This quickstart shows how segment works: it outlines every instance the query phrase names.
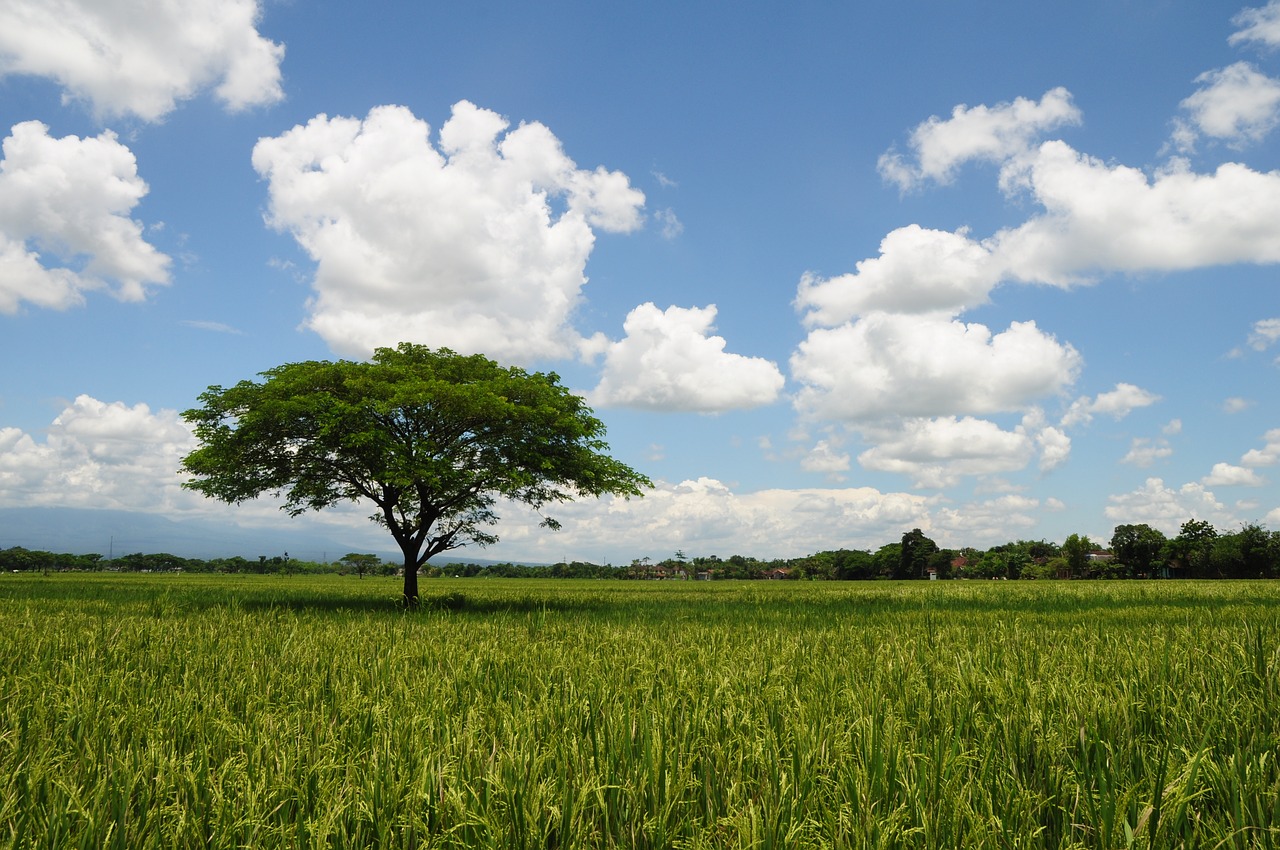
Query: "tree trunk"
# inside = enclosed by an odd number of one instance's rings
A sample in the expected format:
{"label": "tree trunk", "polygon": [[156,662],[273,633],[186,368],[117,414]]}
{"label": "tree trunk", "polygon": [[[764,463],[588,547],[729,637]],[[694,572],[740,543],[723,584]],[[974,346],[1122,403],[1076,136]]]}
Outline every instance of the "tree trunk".
{"label": "tree trunk", "polygon": [[418,578],[418,568],[416,564],[416,559],[406,558],[406,562],[404,568],[404,601],[407,606],[416,607],[419,603]]}

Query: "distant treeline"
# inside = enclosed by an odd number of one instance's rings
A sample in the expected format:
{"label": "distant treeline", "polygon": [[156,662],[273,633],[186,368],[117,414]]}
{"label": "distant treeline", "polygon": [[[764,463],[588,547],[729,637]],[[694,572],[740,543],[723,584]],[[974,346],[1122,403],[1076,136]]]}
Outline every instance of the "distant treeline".
{"label": "distant treeline", "polygon": [[[1280,578],[1280,534],[1252,522],[1233,532],[1218,531],[1208,521],[1192,520],[1183,523],[1178,536],[1170,538],[1147,524],[1118,525],[1105,547],[1074,533],[1061,544],[1045,541],[1018,540],[983,550],[941,548],[918,528],[905,533],[900,540],[874,550],[833,549],[799,558],[766,560],[742,555],[687,557],[681,550],[660,562],[641,557],[622,567],[577,561],[546,565],[451,563],[423,567],[425,577],[486,578],[584,578],[637,580],[809,579],[816,580],[921,579],[1164,578]],[[134,553],[106,560],[99,554],[73,555],[14,547],[0,550],[0,571],[88,571],[257,573],[262,574],[326,573],[391,576],[399,573],[399,566],[372,554],[350,553],[333,562],[304,561],[286,555],[201,559],[165,554]]]}

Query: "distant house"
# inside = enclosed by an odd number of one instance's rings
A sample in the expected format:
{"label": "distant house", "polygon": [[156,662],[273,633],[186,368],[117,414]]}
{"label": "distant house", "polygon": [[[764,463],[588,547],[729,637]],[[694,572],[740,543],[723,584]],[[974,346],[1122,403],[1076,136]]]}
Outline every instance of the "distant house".
{"label": "distant house", "polygon": [[774,580],[780,580],[789,578],[792,571],[790,567],[782,567],[766,571],[763,575],[765,579]]}

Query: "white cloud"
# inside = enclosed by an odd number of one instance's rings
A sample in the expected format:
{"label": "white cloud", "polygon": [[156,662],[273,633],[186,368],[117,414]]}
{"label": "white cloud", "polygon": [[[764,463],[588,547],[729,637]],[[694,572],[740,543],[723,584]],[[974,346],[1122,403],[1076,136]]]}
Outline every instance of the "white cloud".
{"label": "white cloud", "polygon": [[1095,398],[1081,397],[1074,401],[1060,423],[1063,427],[1070,427],[1090,422],[1094,414],[1106,414],[1117,420],[1124,418],[1134,409],[1149,406],[1160,400],[1160,396],[1131,384],[1121,382],[1111,391],[1098,394]]}
{"label": "white cloud", "polygon": [[801,468],[806,471],[833,474],[847,471],[850,467],[850,457],[847,453],[839,451],[838,447],[830,440],[823,439],[817,442],[813,447],[801,460]]}
{"label": "white cloud", "polygon": [[500,532],[504,548],[524,553],[529,560],[561,558],[579,551],[582,557],[600,557],[602,548],[635,556],[646,554],[665,557],[678,548],[694,554],[742,554],[763,557],[792,557],[835,548],[875,548],[898,539],[912,527],[931,528],[930,498],[902,492],[884,493],[872,488],[769,490],[739,493],[716,479],[700,478],[673,484],[660,482],[641,499],[582,500],[559,507],[554,515],[563,523],[563,530],[552,535],[537,527],[538,518],[525,512],[505,514]]}
{"label": "white cloud", "polygon": [[1216,463],[1209,474],[1201,479],[1201,483],[1207,487],[1222,486],[1262,486],[1265,482],[1254,470],[1226,463]]}
{"label": "white cloud", "polygon": [[1252,407],[1253,403],[1251,400],[1240,397],[1229,397],[1222,402],[1222,411],[1228,414],[1235,414],[1240,413]]}
{"label": "white cloud", "polygon": [[1181,433],[1182,429],[1182,424],[1181,420],[1175,418],[1162,427],[1161,431],[1166,435],[1173,436]]}
{"label": "white cloud", "polygon": [[1248,467],[1255,467],[1270,466],[1280,463],[1280,429],[1271,429],[1264,435],[1265,445],[1262,449],[1252,449],[1245,453],[1241,460],[1242,465]]}
{"label": "white cloud", "polygon": [[624,323],[625,339],[608,344],[600,382],[588,396],[592,404],[604,406],[623,406],[647,409],[712,413],[771,404],[777,399],[785,378],[771,361],[724,352],[725,339],[711,335],[716,311],[714,304],[704,308],[670,307],[663,312],[650,302],[632,309]]}
{"label": "white cloud", "polygon": [[668,208],[656,211],[653,215],[656,222],[660,225],[662,237],[668,240],[673,240],[682,234],[684,227],[673,210]]}
{"label": "white cloud", "polygon": [[1066,433],[1056,427],[1044,427],[1036,434],[1035,439],[1041,450],[1039,465],[1040,470],[1044,472],[1050,471],[1062,465],[1069,458],[1071,447],[1071,439]]}
{"label": "white cloud", "polygon": [[1211,174],[1195,174],[1180,160],[1151,178],[1136,168],[1107,164],[1077,152],[1061,141],[1045,142],[1030,160],[1023,179],[1045,211],[1014,228],[1002,230],[985,243],[1007,279],[1067,286],[1088,281],[1096,273],[1182,270],[1237,262],[1280,263],[1280,172],[1260,173],[1238,163],[1224,163]]}
{"label": "white cloud", "polygon": [[[22,302],[58,309],[82,303],[84,292],[105,288],[120,300],[142,300],[149,285],[168,284],[170,260],[142,238],[142,225],[128,216],[149,188],[138,176],[133,154],[108,131],[94,138],[50,137],[46,126],[33,120],[15,125],[3,144],[3,159],[0,163],[0,313],[14,313]],[[54,257],[66,265],[50,265]]]}
{"label": "white cloud", "polygon": [[1128,452],[1121,458],[1120,463],[1127,464],[1143,468],[1151,467],[1156,461],[1172,456],[1173,450],[1166,439],[1158,438],[1153,440],[1149,438],[1134,438]]}
{"label": "white cloud", "polygon": [[875,311],[957,314],[987,301],[993,288],[1001,282],[1045,283],[1064,287],[1090,282],[1101,273],[1186,270],[1227,263],[1280,263],[1280,172],[1259,172],[1237,163],[1225,163],[1209,174],[1195,174],[1184,160],[1174,160],[1152,177],[1133,167],[1106,163],[1078,152],[1062,141],[1048,141],[1004,162],[1000,183],[1007,194],[1025,190],[1043,210],[1021,224],[1000,230],[986,239],[975,239],[966,231],[946,232],[912,225],[895,229],[882,240],[879,256],[858,261],[854,272],[827,278],[807,273],[799,283],[796,302],[810,325],[832,325]]}
{"label": "white cloud", "polygon": [[204,320],[185,320],[181,323],[186,326],[202,330],[233,335],[243,335],[243,332],[232,326],[220,322]]}
{"label": "white cloud", "polygon": [[993,335],[985,325],[960,323],[935,316],[907,316],[877,313],[838,328],[813,330],[791,358],[792,375],[804,385],[794,399],[797,409],[807,416],[852,422],[886,416],[946,416],[1023,410],[1036,398],[1061,392],[1074,381],[1081,364],[1078,352],[1039,330],[1034,322],[1012,323],[1008,330]]}
{"label": "white cloud", "polygon": [[941,488],[952,486],[963,476],[984,475],[1017,470],[1026,466],[1034,452],[1034,441],[1024,433],[1005,431],[991,421],[969,417],[944,417],[932,419],[908,419],[891,429],[864,429],[876,444],[857,457],[863,468],[909,476],[916,487]]}
{"label": "white cloud", "polygon": [[870,312],[919,313],[944,312],[954,314],[986,302],[1000,275],[988,249],[969,238],[965,232],[950,233],[912,225],[891,231],[881,242],[879,256],[856,262],[855,272],[827,279],[808,273],[803,276],[798,287],[796,307],[810,311],[804,317],[807,324],[833,326]]}
{"label": "white cloud", "polygon": [[1249,63],[1239,62],[1225,68],[1206,72],[1195,79],[1200,89],[1180,104],[1189,115],[1190,126],[1179,124],[1174,143],[1187,150],[1195,136],[1200,135],[1225,141],[1235,146],[1258,142],[1275,127],[1280,118],[1280,82],[1259,72]]}
{"label": "white cloud", "polygon": [[1249,344],[1255,351],[1263,351],[1280,340],[1280,318],[1271,318],[1261,320],[1255,323],[1249,338]]}
{"label": "white cloud", "polygon": [[1231,527],[1236,520],[1216,497],[1200,483],[1187,483],[1176,489],[1166,487],[1161,478],[1148,478],[1143,486],[1129,493],[1111,496],[1104,512],[1109,519],[1123,523],[1146,523],[1170,535],[1176,535],[1182,523],[1190,519],[1208,520],[1217,528]]}
{"label": "white cloud", "polygon": [[378,346],[412,341],[517,360],[569,356],[588,343],[569,324],[586,280],[584,268],[595,241],[594,229],[623,233],[641,227],[644,196],[619,172],[581,170],[566,156],[558,139],[541,123],[523,124],[511,131],[503,117],[462,100],[439,131],[439,149],[430,142],[428,125],[400,106],[376,107],[363,119],[318,117],[277,137],[260,139],[253,152],[253,165],[269,182],[269,223],[291,233],[317,263],[308,325],[340,352],[362,356]]}
{"label": "white cloud", "polygon": [[181,101],[210,86],[228,109],[237,110],[281,100],[280,67],[285,48],[262,37],[256,29],[260,5],[254,0],[134,0],[128,3],[105,3],[100,0],[8,0],[0,6],[0,74],[29,74],[51,78],[65,89],[64,100],[84,100],[101,117],[134,115],[151,122],[161,119]]}
{"label": "white cloud", "polygon": [[174,410],[151,411],[146,404],[105,403],[82,394],[53,420],[42,443],[16,428],[0,428],[0,504],[7,506],[57,506],[159,511],[184,506],[191,507],[201,499],[181,492],[177,471],[182,457],[196,446],[193,436]]}
{"label": "white cloud", "polygon": [[1242,28],[1231,35],[1227,41],[1232,44],[1256,42],[1269,47],[1280,47],[1280,0],[1271,0],[1265,6],[1244,9],[1232,19],[1232,23]]}
{"label": "white cloud", "polygon": [[933,116],[912,130],[909,145],[913,155],[911,161],[892,151],[881,156],[879,166],[882,176],[906,190],[928,180],[943,183],[950,182],[959,166],[973,160],[999,162],[1024,154],[1042,132],[1061,126],[1080,123],[1080,111],[1072,104],[1070,92],[1063,88],[1055,88],[1044,95],[1039,102],[1020,97],[1011,103],[1002,103],[994,107],[958,105],[948,120]]}
{"label": "white cloud", "polygon": [[[1023,496],[1010,494],[998,498],[956,507],[942,507],[934,511],[933,533],[946,542],[941,545],[964,546],[986,546],[1009,542],[1019,536],[1022,530],[1034,528],[1036,521],[1035,514],[1043,508],[1038,500]],[[1051,504],[1045,504],[1044,509],[1054,509]]]}

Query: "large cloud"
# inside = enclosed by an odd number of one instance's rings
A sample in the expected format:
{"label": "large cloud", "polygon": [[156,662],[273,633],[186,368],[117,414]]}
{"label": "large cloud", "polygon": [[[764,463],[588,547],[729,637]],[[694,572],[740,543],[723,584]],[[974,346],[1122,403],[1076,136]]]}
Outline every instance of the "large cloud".
{"label": "large cloud", "polygon": [[[969,417],[943,417],[935,419],[909,419],[887,433],[875,435],[876,445],[861,454],[858,459],[863,468],[903,474],[912,477],[915,487],[940,488],[954,485],[961,476],[993,474],[1021,469],[1026,466],[1034,452],[1034,439],[1023,433],[1003,430],[991,421]],[[864,429],[864,436],[876,433]]]}
{"label": "large cloud", "polygon": [[99,0],[8,0],[0,5],[0,74],[17,73],[50,77],[65,89],[64,99],[85,100],[100,117],[134,115],[149,121],[159,120],[183,100],[210,86],[229,109],[237,110],[282,99],[279,66],[285,48],[262,37],[255,29],[260,7],[256,0],[132,0],[128,2],[103,2]]}
{"label": "large cloud", "polygon": [[[64,308],[82,302],[84,291],[106,288],[119,299],[139,300],[145,297],[147,285],[168,284],[169,259],[142,238],[142,226],[128,216],[147,191],[147,185],[138,177],[134,155],[108,131],[95,138],[50,137],[46,125],[32,121],[16,125],[4,142],[0,173],[0,313],[13,313],[23,301],[43,307]],[[52,265],[51,258],[59,258],[64,265]]]}
{"label": "large cloud", "polygon": [[1107,517],[1119,523],[1146,523],[1171,536],[1177,534],[1182,523],[1190,519],[1207,520],[1218,528],[1228,528],[1238,521],[1205,485],[1198,483],[1187,483],[1176,489],[1168,487],[1161,478],[1148,478],[1142,487],[1128,493],[1111,496],[1104,512]]}
{"label": "large cloud", "polygon": [[1242,466],[1252,468],[1273,466],[1280,462],[1280,428],[1268,430],[1264,436],[1265,446],[1261,449],[1251,449],[1243,455],[1240,462]]}
{"label": "large cloud", "polygon": [[959,322],[936,316],[909,316],[877,313],[837,328],[813,330],[791,358],[791,373],[805,385],[796,396],[796,407],[807,416],[852,422],[886,416],[939,416],[994,413],[1027,409],[1036,398],[1060,393],[1074,382],[1081,362],[1077,351],[1039,330],[1033,322],[1013,323],[1008,330],[993,335],[985,325]]}
{"label": "large cloud", "polygon": [[1072,102],[1070,93],[1065,88],[1055,88],[1044,95],[1039,102],[1024,98],[992,107],[958,105],[948,120],[933,116],[915,128],[909,139],[914,162],[891,150],[880,158],[879,167],[883,177],[906,189],[927,180],[949,183],[959,166],[975,159],[1001,163],[1026,152],[1035,138],[1045,131],[1061,126],[1080,123],[1080,112]]}
{"label": "large cloud", "polygon": [[541,123],[523,124],[510,132],[504,118],[463,100],[440,130],[438,148],[431,143],[429,126],[401,106],[376,107],[363,119],[318,117],[275,138],[263,138],[254,148],[253,165],[269,182],[271,225],[291,233],[318,264],[307,324],[338,351],[358,355],[405,340],[523,360],[574,355],[586,343],[569,324],[585,280],[584,267],[595,242],[594,229],[623,233],[641,226],[644,197],[621,172],[580,170],[565,154],[558,139]]}
{"label": "large cloud", "polygon": [[152,411],[146,404],[105,403],[82,394],[53,420],[42,442],[15,428],[0,429],[0,504],[7,507],[46,506],[106,508],[149,511],[173,510],[181,506],[191,509],[201,498],[181,491],[177,472],[182,457],[196,445],[193,435],[173,410]]}
{"label": "large cloud", "polygon": [[[1059,427],[1008,432],[973,417],[1001,412],[1030,413],[1043,397],[1065,393],[1080,374],[1081,358],[1073,347],[1039,330],[1033,322],[1014,322],[1002,333],[956,318],[988,300],[1001,283],[1037,283],[1067,287],[1092,282],[1107,274],[1181,270],[1236,263],[1280,263],[1280,172],[1260,172],[1238,163],[1225,163],[1208,173],[1195,173],[1179,158],[1152,173],[1086,156],[1060,140],[1039,141],[1045,131],[1081,120],[1067,90],[1054,88],[1038,101],[1023,99],[993,107],[957,107],[949,119],[931,118],[912,131],[908,155],[890,151],[879,161],[883,176],[907,189],[929,181],[945,183],[968,161],[987,161],[999,165],[999,187],[1012,202],[1031,201],[1039,210],[1023,221],[980,239],[964,228],[949,232],[914,224],[896,228],[881,241],[879,255],[856,263],[854,272],[825,278],[809,273],[800,278],[795,305],[811,330],[791,358],[792,376],[802,385],[794,400],[803,416],[846,423],[875,445],[859,457],[864,466],[910,474],[919,482],[952,483],[957,475],[1020,468],[1039,447],[1042,472],[1062,464],[1071,448],[1063,429],[1103,412],[1119,419],[1131,409],[1155,403],[1159,396],[1129,384],[1074,404]],[[1184,105],[1204,132],[1235,140],[1257,137],[1275,121],[1274,84],[1243,64],[1202,78],[1204,88]],[[933,460],[892,432],[913,433],[914,438],[958,431],[962,422],[982,451],[983,461]],[[1262,322],[1250,342],[1257,348],[1270,341],[1270,325]],[[1270,7],[1239,22],[1262,26],[1272,19]],[[1148,462],[1156,456],[1136,451],[1129,462]],[[897,422],[886,430],[875,421]]]}
{"label": "large cloud", "polygon": [[1271,0],[1264,7],[1245,8],[1233,18],[1232,22],[1242,28],[1229,37],[1230,44],[1255,43],[1270,47],[1280,46],[1280,0]]}
{"label": "large cloud", "polygon": [[1258,142],[1275,127],[1280,118],[1280,82],[1263,74],[1247,62],[1239,62],[1225,68],[1206,72],[1195,80],[1202,87],[1182,102],[1183,109],[1187,111],[1189,124],[1180,124],[1175,139],[1185,148],[1189,148],[1197,134],[1228,142],[1235,146]]}
{"label": "large cloud", "polygon": [[672,306],[663,312],[650,302],[632,309],[624,322],[625,339],[608,345],[601,381],[588,398],[594,405],[623,406],[655,410],[713,413],[768,404],[776,400],[785,378],[771,361],[724,352],[725,340],[712,334],[716,306],[689,309]]}
{"label": "large cloud", "polygon": [[988,248],[968,237],[966,232],[951,233],[911,225],[891,231],[881,242],[879,256],[856,262],[856,272],[825,279],[809,273],[803,276],[799,285],[795,306],[806,311],[806,324],[834,326],[874,311],[902,313],[958,312],[987,302],[990,291],[1000,279],[1000,270],[993,262]]}
{"label": "large cloud", "polygon": [[553,536],[537,528],[535,519],[514,513],[509,523],[504,520],[503,543],[538,558],[558,560],[577,551],[584,558],[606,558],[605,551],[664,557],[679,548],[691,554],[750,555],[761,557],[790,557],[836,548],[875,548],[898,539],[912,527],[930,528],[930,498],[904,493],[884,493],[872,488],[769,490],[739,493],[716,479],[700,478],[672,484],[659,482],[643,499],[583,501],[563,506],[556,512],[565,530]]}
{"label": "large cloud", "polygon": [[1094,414],[1108,415],[1117,420],[1126,417],[1132,410],[1152,405],[1160,400],[1160,396],[1129,383],[1120,382],[1113,390],[1099,394],[1093,398],[1085,396],[1074,401],[1062,419],[1060,425],[1067,427],[1090,423]]}

